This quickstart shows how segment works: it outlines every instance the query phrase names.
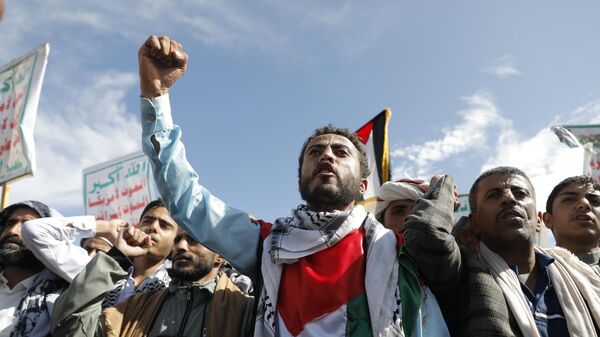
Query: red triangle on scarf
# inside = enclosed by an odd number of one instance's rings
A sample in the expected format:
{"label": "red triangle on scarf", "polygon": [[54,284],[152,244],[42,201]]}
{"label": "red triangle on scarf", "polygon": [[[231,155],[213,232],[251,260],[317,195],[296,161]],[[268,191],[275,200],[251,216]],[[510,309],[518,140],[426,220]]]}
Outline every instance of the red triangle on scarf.
{"label": "red triangle on scarf", "polygon": [[332,312],[365,292],[364,282],[366,263],[366,258],[363,247],[365,235],[363,228],[348,235],[334,246],[300,259],[295,264],[284,264],[278,298],[277,309],[287,329],[293,336],[297,336],[302,332],[304,325],[319,317]]}

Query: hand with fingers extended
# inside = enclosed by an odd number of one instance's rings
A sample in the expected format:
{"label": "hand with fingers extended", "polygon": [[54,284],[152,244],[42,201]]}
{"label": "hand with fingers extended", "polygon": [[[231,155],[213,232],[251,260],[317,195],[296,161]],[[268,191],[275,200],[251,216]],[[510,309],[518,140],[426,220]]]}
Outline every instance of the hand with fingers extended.
{"label": "hand with fingers extended", "polygon": [[184,51],[182,45],[166,36],[161,36],[151,35],[144,43],[139,50],[138,56],[139,60],[140,87],[142,97],[151,98],[167,94],[171,86],[186,72],[188,57]]}
{"label": "hand with fingers extended", "polygon": [[129,257],[135,257],[145,255],[153,244],[150,236],[140,230],[140,229],[127,225],[120,227],[118,231],[118,235],[115,247],[125,255]]}

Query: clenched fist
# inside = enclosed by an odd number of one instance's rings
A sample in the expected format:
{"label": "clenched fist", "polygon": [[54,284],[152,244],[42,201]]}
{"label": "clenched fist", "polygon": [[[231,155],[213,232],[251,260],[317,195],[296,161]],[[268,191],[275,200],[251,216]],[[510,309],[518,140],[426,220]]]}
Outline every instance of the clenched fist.
{"label": "clenched fist", "polygon": [[183,51],[182,45],[166,36],[159,36],[151,35],[144,43],[138,51],[141,96],[147,98],[152,98],[166,94],[171,86],[186,72],[188,56]]}

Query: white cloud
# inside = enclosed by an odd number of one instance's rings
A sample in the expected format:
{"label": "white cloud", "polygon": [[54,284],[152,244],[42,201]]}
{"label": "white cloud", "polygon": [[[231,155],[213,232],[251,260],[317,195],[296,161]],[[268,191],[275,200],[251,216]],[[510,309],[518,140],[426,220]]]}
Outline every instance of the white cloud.
{"label": "white cloud", "polygon": [[453,156],[476,150],[486,149],[489,144],[489,131],[493,128],[498,128],[507,132],[511,129],[512,122],[505,119],[501,114],[490,93],[482,90],[471,96],[463,98],[470,108],[457,113],[463,118],[459,123],[443,130],[443,138],[427,141],[422,144],[417,144],[395,149],[390,153],[400,163],[394,170],[394,176],[402,176],[406,174],[413,177],[425,178],[432,175],[431,169],[432,165],[445,160]]}
{"label": "white cloud", "polygon": [[521,75],[521,72],[517,69],[515,60],[514,56],[508,54],[500,57],[491,61],[490,64],[483,69],[484,72],[492,74],[500,78],[504,78]]}
{"label": "white cloud", "polygon": [[[487,92],[480,92],[465,99],[470,107],[458,113],[463,117],[460,122],[444,131],[444,136],[440,139],[428,141],[392,151],[395,162],[401,162],[394,171],[394,177],[400,177],[406,174],[415,177],[426,179],[437,173],[435,166],[441,167],[451,159],[464,155],[468,152],[478,152],[477,158],[471,158],[470,166],[480,167],[478,173],[497,166],[510,166],[517,167],[527,173],[532,180],[536,189],[539,210],[545,210],[545,201],[553,186],[565,178],[583,173],[583,149],[573,149],[561,143],[558,138],[549,128],[556,124],[585,124],[598,123],[600,119],[600,99],[592,100],[562,117],[556,118],[532,136],[524,136],[515,129],[511,121],[502,116],[498,107]],[[472,181],[466,183],[470,185]]]}
{"label": "white cloud", "polygon": [[36,124],[35,137],[38,172],[33,178],[27,178],[12,184],[10,202],[27,199],[37,199],[57,208],[73,208],[82,206],[81,188],[82,182],[82,169],[91,165],[117,157],[140,149],[140,127],[135,115],[127,112],[124,99],[137,80],[137,75],[130,73],[105,72],[97,75],[84,85],[78,87],[67,82],[63,83],[65,92],[71,91],[71,95],[40,107]]}

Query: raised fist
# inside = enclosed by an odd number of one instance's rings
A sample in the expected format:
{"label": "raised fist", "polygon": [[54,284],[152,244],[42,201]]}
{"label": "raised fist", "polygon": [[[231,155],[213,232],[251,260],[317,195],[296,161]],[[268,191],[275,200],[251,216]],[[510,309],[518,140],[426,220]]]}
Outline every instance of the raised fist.
{"label": "raised fist", "polygon": [[166,94],[171,86],[186,72],[188,56],[183,51],[182,45],[166,36],[159,36],[151,35],[144,43],[138,51],[141,96],[148,98],[152,98]]}
{"label": "raised fist", "polygon": [[152,241],[150,236],[143,232],[139,229],[131,226],[124,226],[119,229],[118,237],[115,243],[115,247],[125,255],[131,257],[135,257],[144,255],[148,252],[148,248],[152,247]]}

